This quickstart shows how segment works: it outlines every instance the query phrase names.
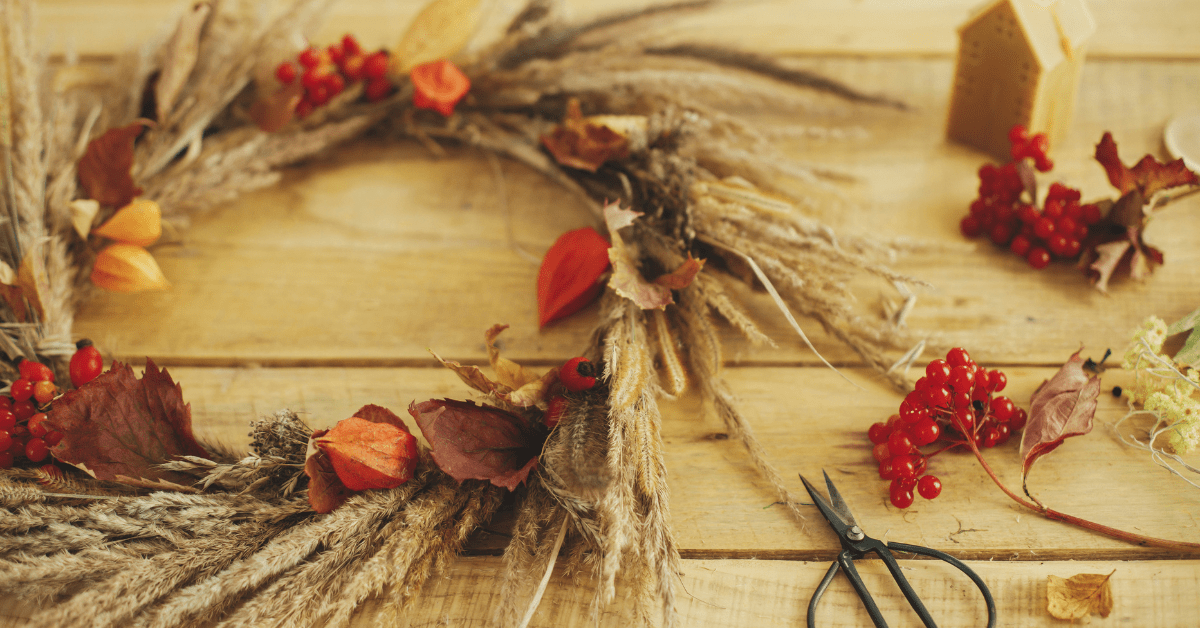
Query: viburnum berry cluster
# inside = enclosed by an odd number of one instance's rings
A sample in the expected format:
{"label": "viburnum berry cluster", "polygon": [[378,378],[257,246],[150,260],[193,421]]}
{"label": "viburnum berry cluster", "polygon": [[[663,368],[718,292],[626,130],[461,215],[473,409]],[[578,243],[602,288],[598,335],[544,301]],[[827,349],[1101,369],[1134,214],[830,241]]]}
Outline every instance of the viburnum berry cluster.
{"label": "viburnum berry cluster", "polygon": [[[63,433],[49,428],[45,423],[51,403],[61,392],[56,384],[53,370],[43,363],[22,359],[17,365],[20,377],[11,383],[9,396],[0,395],[0,469],[6,469],[23,460],[33,463],[42,463],[49,455],[49,450],[63,438]],[[73,383],[77,388],[98,376],[103,370],[102,358],[90,341],[85,339],[77,343],[77,351],[71,361],[70,374]]]}
{"label": "viburnum berry cluster", "polygon": [[[985,369],[974,362],[967,351],[961,348],[952,348],[943,359],[935,359],[927,365],[925,373],[888,421],[875,423],[868,430],[868,437],[874,445],[873,456],[879,463],[879,477],[891,481],[889,495],[891,503],[898,508],[908,508],[914,501],[914,489],[925,499],[935,499],[941,492],[941,481],[935,476],[926,474],[929,459],[944,451],[967,444],[968,437],[979,447],[987,448],[1003,444],[1026,424],[1027,414],[1007,397],[994,395],[1007,387],[1007,377],[1002,371]],[[937,446],[926,454],[919,448]]]}
{"label": "viburnum berry cluster", "polygon": [[1090,228],[1101,221],[1102,213],[1098,204],[1081,204],[1081,191],[1058,183],[1051,184],[1043,201],[1042,209],[1038,209],[1032,169],[1047,173],[1054,167],[1047,155],[1048,144],[1044,133],[1030,135],[1025,127],[1017,125],[1009,133],[1012,161],[1001,166],[986,164],[979,169],[979,195],[970,206],[969,214],[961,220],[960,229],[964,236],[971,238],[986,235],[995,245],[1007,247],[1037,270],[1046,267],[1053,258],[1074,259],[1079,256]]}
{"label": "viburnum berry cluster", "polygon": [[295,110],[296,115],[302,118],[344,91],[347,87],[365,80],[364,95],[370,101],[375,102],[387,97],[395,87],[387,77],[389,54],[383,49],[371,53],[364,52],[356,39],[348,33],[340,42],[332,44],[324,49],[310,47],[300,52],[295,63],[285,61],[276,68],[275,77],[284,85],[292,85],[298,77],[304,93]]}

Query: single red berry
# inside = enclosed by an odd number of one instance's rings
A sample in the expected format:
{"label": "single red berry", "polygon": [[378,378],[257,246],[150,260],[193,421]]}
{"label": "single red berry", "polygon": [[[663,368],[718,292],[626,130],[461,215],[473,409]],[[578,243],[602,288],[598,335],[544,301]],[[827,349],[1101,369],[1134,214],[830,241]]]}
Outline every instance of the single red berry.
{"label": "single red berry", "polygon": [[913,390],[907,394],[903,403],[907,403],[911,409],[926,408],[929,407],[925,399],[923,391]]}
{"label": "single red berry", "polygon": [[1032,245],[1030,239],[1024,235],[1018,233],[1011,241],[1009,247],[1014,254],[1024,257]]}
{"label": "single red berry", "polygon": [[47,446],[52,447],[58,444],[64,436],[63,432],[55,430],[50,430],[43,438]]}
{"label": "single red berry", "polygon": [[989,427],[984,430],[982,447],[986,448],[990,448],[995,446],[999,440],[1000,435],[997,427]]}
{"label": "single red berry", "polygon": [[40,462],[46,458],[49,452],[48,448],[42,438],[30,438],[25,447],[25,454],[28,459],[33,462]]}
{"label": "single red berry", "polygon": [[941,429],[939,424],[931,418],[926,418],[914,425],[910,430],[910,434],[917,446],[923,446],[928,445],[936,441],[940,437]]}
{"label": "single red berry", "polygon": [[1037,237],[1044,240],[1049,238],[1055,231],[1055,226],[1054,222],[1051,218],[1043,216],[1034,225],[1034,232]]}
{"label": "single red berry", "polygon": [[878,471],[880,478],[886,480],[891,480],[894,476],[894,470],[891,458],[880,461]]}
{"label": "single red berry", "polygon": [[1037,221],[1041,217],[1041,213],[1033,206],[1028,204],[1023,204],[1018,211],[1017,215],[1021,222],[1027,224],[1031,224]]}
{"label": "single red berry", "polygon": [[1041,155],[1034,155],[1035,168],[1041,172],[1047,172],[1053,169],[1053,161],[1048,157]]}
{"label": "single red berry", "polygon": [[909,436],[902,431],[894,431],[888,436],[887,441],[888,447],[893,457],[908,454],[913,448],[913,444]]}
{"label": "single red berry", "polygon": [[906,478],[915,477],[916,473],[916,466],[917,462],[913,455],[897,455],[892,457],[891,461],[893,476],[897,478]]}
{"label": "single red berry", "polygon": [[1077,221],[1069,216],[1064,215],[1055,222],[1055,229],[1056,233],[1060,233],[1066,236],[1070,236],[1075,233],[1079,225]]}
{"label": "single red berry", "polygon": [[301,85],[310,93],[323,85],[326,74],[322,68],[314,67],[306,70],[301,78]]}
{"label": "single red berry", "polygon": [[978,236],[983,232],[983,227],[980,219],[973,215],[969,215],[960,220],[960,231],[966,238],[973,238]]}
{"label": "single red berry", "polygon": [[888,436],[890,432],[886,424],[882,422],[878,422],[871,425],[867,432],[869,440],[874,444],[884,443],[888,440]]}
{"label": "single red berry", "polygon": [[932,500],[940,495],[942,487],[940,480],[936,476],[928,475],[921,477],[917,484],[917,489],[920,495],[926,499]]}
{"label": "single red berry", "polygon": [[38,404],[44,405],[50,403],[57,394],[58,390],[53,382],[45,381],[39,381],[34,384],[34,398]]}
{"label": "single red berry", "polygon": [[8,430],[0,430],[0,451],[6,452],[12,445],[13,440],[11,435]]}
{"label": "single red berry", "polygon": [[15,402],[13,411],[18,421],[25,421],[37,413],[37,409],[32,401],[28,400]]}
{"label": "single red berry", "polygon": [[1015,411],[1015,406],[1010,398],[1002,396],[991,399],[990,411],[997,421],[1006,422],[1011,418]]}
{"label": "single red berry", "polygon": [[297,74],[296,66],[289,62],[282,62],[276,69],[275,74],[276,78],[284,85],[290,85],[295,81]]}
{"label": "single red berry", "polygon": [[3,395],[0,395],[0,409],[7,409],[11,410],[13,403],[13,401],[11,397]]}
{"label": "single red berry", "polygon": [[954,393],[951,409],[957,409],[969,406],[971,402],[971,395],[964,391],[959,391]]}
{"label": "single red berry", "polygon": [[931,384],[931,379],[927,376],[920,376],[914,384],[914,390],[920,391],[924,393],[926,391],[930,388]]}
{"label": "single red berry", "polygon": [[1079,255],[1082,246],[1080,240],[1075,238],[1067,238],[1063,245],[1063,251],[1062,256],[1066,258],[1073,258]]}
{"label": "single red berry", "polygon": [[1008,245],[1014,235],[1015,229],[1007,223],[997,223],[989,230],[989,238],[995,245],[1004,246]]}
{"label": "single red berry", "polygon": [[914,501],[913,491],[904,488],[900,483],[893,482],[889,491],[889,497],[891,504],[897,508],[903,509],[910,507]]}
{"label": "single red berry", "polygon": [[961,433],[965,434],[970,433],[973,429],[975,421],[975,416],[974,411],[968,407],[955,410],[952,419],[952,425]]}
{"label": "single red berry", "polygon": [[363,67],[364,76],[368,79],[381,79],[386,76],[389,61],[387,53],[383,51],[378,51],[366,56]]}
{"label": "single red berry", "polygon": [[1027,419],[1027,415],[1026,411],[1018,407],[1012,417],[1010,417],[1009,424],[1010,430],[1014,432],[1021,429],[1025,426]]}
{"label": "single red berry", "polygon": [[326,53],[332,62],[339,65],[343,62],[345,55],[344,46],[340,43],[335,43],[330,45],[326,49]]}
{"label": "single red berry", "polygon": [[[16,427],[17,421],[16,416],[10,407],[6,409],[0,409],[0,430],[9,431]],[[1,451],[4,448],[0,448]]]}
{"label": "single red berry", "polygon": [[13,382],[10,389],[10,393],[14,400],[18,402],[26,401],[33,396],[33,381],[22,378]]}
{"label": "single red berry", "polygon": [[361,54],[362,50],[360,45],[352,34],[346,34],[342,40],[342,45],[345,55],[356,55]]}
{"label": "single red berry", "polygon": [[376,79],[369,79],[365,85],[364,92],[369,102],[376,102],[384,99],[392,92],[392,84],[385,78],[380,78]]}
{"label": "single red berry", "polygon": [[1049,265],[1051,260],[1050,253],[1044,248],[1040,247],[1036,247],[1028,253],[1026,258],[1031,267],[1038,269],[1042,269]]}
{"label": "single red berry", "polygon": [[42,438],[48,433],[49,429],[45,424],[47,417],[46,413],[37,413],[30,418],[27,424],[27,428],[31,436]]}
{"label": "single red berry", "polygon": [[946,408],[950,407],[952,397],[950,390],[946,385],[935,387],[930,387],[926,392],[927,405],[931,408]]}
{"label": "single red berry", "polygon": [[332,73],[324,77],[323,84],[329,95],[331,97],[338,95],[344,90],[344,80],[340,74]]}
{"label": "single red berry", "polygon": [[93,380],[103,372],[103,359],[98,349],[87,339],[82,339],[76,343],[77,349],[71,359],[69,367],[70,378],[73,386],[77,388]]}
{"label": "single red berry", "polygon": [[1053,254],[1065,258],[1068,245],[1066,236],[1059,233],[1054,233],[1047,241],[1047,246]]}
{"label": "single red berry", "polygon": [[595,366],[586,357],[576,357],[568,361],[560,368],[559,379],[569,391],[578,392],[592,388],[596,382],[596,375]]}
{"label": "single red berry", "polygon": [[1007,376],[1002,372],[998,370],[994,370],[990,372],[989,377],[988,387],[991,392],[1000,392],[1007,386]]}
{"label": "single red berry", "polygon": [[951,369],[950,365],[944,359],[933,359],[926,367],[925,371],[927,380],[938,385],[943,384],[950,375]]}
{"label": "single red berry", "polygon": [[971,363],[971,359],[969,354],[964,348],[956,347],[949,350],[946,355],[946,362],[952,367],[961,366],[965,366]]}
{"label": "single red berry", "polygon": [[1002,445],[1008,441],[1011,435],[1011,430],[1010,425],[1001,423],[996,428],[998,433],[997,446]]}
{"label": "single red berry", "polygon": [[298,56],[299,63],[306,68],[312,69],[321,64],[321,53],[316,48],[310,47],[301,52]]}
{"label": "single red berry", "polygon": [[548,428],[553,429],[559,423],[567,405],[567,400],[562,395],[553,397],[549,402],[548,407],[544,417],[544,423]]}
{"label": "single red berry", "polygon": [[878,462],[882,463],[891,459],[891,453],[886,442],[875,445],[872,449],[872,457]]}
{"label": "single red berry", "polygon": [[1102,213],[1098,205],[1093,204],[1082,205],[1082,212],[1081,216],[1083,223],[1089,226],[1096,224],[1102,219]]}
{"label": "single red berry", "polygon": [[1047,199],[1044,204],[1042,215],[1045,217],[1055,221],[1059,220],[1064,214],[1064,206],[1061,200],[1057,199]]}
{"label": "single red berry", "polygon": [[1011,144],[1022,144],[1028,141],[1029,137],[1027,128],[1023,125],[1013,125],[1008,134],[1008,139]]}
{"label": "single red berry", "polygon": [[950,387],[957,391],[967,391],[972,389],[975,384],[975,370],[965,366],[957,366],[952,369],[951,375],[948,380]]}
{"label": "single red berry", "polygon": [[12,468],[14,462],[14,458],[12,454],[8,451],[0,451],[0,469],[7,469]]}

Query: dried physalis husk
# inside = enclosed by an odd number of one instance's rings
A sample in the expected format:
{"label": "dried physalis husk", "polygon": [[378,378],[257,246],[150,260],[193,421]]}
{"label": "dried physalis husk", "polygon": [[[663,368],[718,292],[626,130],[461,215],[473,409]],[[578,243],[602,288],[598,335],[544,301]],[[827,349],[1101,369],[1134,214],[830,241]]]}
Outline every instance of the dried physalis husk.
{"label": "dried physalis husk", "polygon": [[110,239],[143,247],[148,246],[158,240],[162,233],[161,209],[155,201],[143,199],[136,199],[129,204],[117,211],[110,219],[95,230],[94,234]]}
{"label": "dried physalis husk", "polygon": [[78,199],[70,202],[70,208],[73,226],[82,239],[86,240],[91,229],[91,225],[100,207],[99,202],[93,199]]}
{"label": "dried physalis husk", "polygon": [[482,0],[431,0],[413,20],[393,53],[397,63],[391,70],[405,76],[418,65],[440,59],[451,57],[464,47],[473,35],[480,20]]}
{"label": "dried physalis husk", "polygon": [[103,250],[98,254],[91,276],[92,282],[100,288],[116,292],[134,292],[165,289],[171,286],[151,254],[141,246],[125,243],[116,243]]}

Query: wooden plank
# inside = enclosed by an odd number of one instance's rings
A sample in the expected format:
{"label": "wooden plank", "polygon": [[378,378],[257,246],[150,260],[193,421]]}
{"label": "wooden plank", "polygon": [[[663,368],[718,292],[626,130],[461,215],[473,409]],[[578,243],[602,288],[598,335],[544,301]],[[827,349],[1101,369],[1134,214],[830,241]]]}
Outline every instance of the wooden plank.
{"label": "wooden plank", "polygon": [[[358,144],[332,154],[329,162],[297,170],[282,187],[253,194],[198,221],[182,246],[157,246],[155,253],[175,287],[170,292],[142,295],[101,294],[82,307],[75,330],[125,360],[151,356],[173,364],[411,364],[423,362],[432,346],[453,359],[483,360],[482,331],[496,321],[513,324],[505,339],[520,358],[550,363],[575,355],[596,321],[594,308],[539,332],[533,303],[537,269],[510,249],[505,236],[509,210],[517,243],[538,257],[564,230],[592,223],[593,217],[573,198],[517,164],[504,164],[508,204],[501,203],[487,163],[480,154],[463,149],[438,162],[413,145]],[[941,129],[952,68],[947,61],[818,59],[799,64],[844,78],[864,89],[898,95],[916,106],[914,113],[848,107],[817,98],[802,120],[807,129],[840,129],[849,139],[809,139],[787,141],[786,151],[804,161],[826,164],[859,179],[841,188],[852,206],[822,216],[840,232],[922,241],[941,248],[901,258],[898,268],[930,282],[910,320],[912,329],[934,331],[946,347],[961,343],[993,363],[1054,364],[1079,343],[1094,347],[1117,346],[1146,316],[1179,317],[1191,310],[1200,287],[1200,254],[1190,235],[1200,231],[1200,196],[1163,211],[1147,231],[1147,239],[1165,251],[1167,262],[1148,282],[1114,281],[1109,298],[1093,290],[1074,268],[1063,264],[1035,273],[1020,259],[985,242],[968,246],[956,228],[975,192],[977,168],[990,158],[943,141]],[[1093,198],[1113,193],[1091,156],[1092,146],[1106,128],[1115,131],[1126,162],[1159,149],[1162,122],[1192,105],[1200,63],[1094,63],[1085,68],[1078,120],[1067,144],[1055,152],[1057,177]],[[782,346],[776,350],[756,348],[729,334],[727,360],[738,363],[816,363],[765,296],[742,293],[755,317]],[[874,280],[858,286],[863,316],[878,317],[877,299],[896,295],[891,286]],[[856,363],[858,357],[827,338],[811,320],[805,325],[823,354],[838,362]]]}
{"label": "wooden plank", "polygon": [[[663,40],[709,41],[749,47],[768,53],[790,55],[828,54],[953,56],[957,48],[956,30],[979,0],[912,0],[901,3],[884,0],[768,0],[754,3],[738,3],[697,16],[678,19],[663,27]],[[71,49],[82,54],[109,54],[138,44],[160,32],[182,4],[173,0],[117,0],[100,4],[86,0],[40,0],[38,9],[43,21],[37,35],[56,53]],[[1200,7],[1188,0],[1108,0],[1090,3],[1099,27],[1088,52],[1095,58],[1110,57],[1167,58],[1200,58],[1200,40],[1194,36],[1200,26]],[[426,0],[346,0],[337,4],[315,41],[328,41],[352,31],[369,47],[394,45]],[[567,0],[571,13],[579,17],[656,3],[649,0]],[[508,1],[500,6],[516,7],[517,3]]]}
{"label": "wooden plank", "polygon": [[[749,421],[792,493],[808,501],[797,473],[819,478],[821,469],[828,470],[868,534],[937,548],[963,558],[1036,560],[1101,558],[1116,559],[1175,556],[1179,553],[1131,546],[1046,520],[1020,508],[996,488],[969,453],[948,452],[932,459],[929,472],[943,479],[944,495],[901,512],[887,504],[887,483],[878,478],[865,433],[868,426],[893,414],[902,397],[857,368],[846,372],[865,388],[861,391],[824,368],[732,368],[726,375]],[[671,511],[679,547],[686,557],[815,559],[831,556],[838,542],[814,509],[803,529],[791,520],[770,486],[753,467],[739,441],[693,397],[663,404],[662,429],[672,498]],[[327,428],[367,403],[381,404],[403,415],[410,402],[433,398],[469,398],[468,390],[450,371],[438,368],[298,368],[192,368],[170,369],[191,405],[198,436],[245,447],[249,421],[286,407],[296,411],[314,428]],[[1029,489],[1053,508],[1112,526],[1155,536],[1200,543],[1195,515],[1200,511],[1200,494],[1154,465],[1146,454],[1122,447],[1107,428],[1125,413],[1122,403],[1105,393],[1093,434],[1071,440],[1035,467]],[[987,452],[987,458],[1006,483],[1018,492],[1021,480],[1017,441]],[[1010,385],[1005,392],[1026,408],[1029,395],[1054,369],[1009,368]],[[1105,384],[1127,383],[1119,372],[1110,372]]]}

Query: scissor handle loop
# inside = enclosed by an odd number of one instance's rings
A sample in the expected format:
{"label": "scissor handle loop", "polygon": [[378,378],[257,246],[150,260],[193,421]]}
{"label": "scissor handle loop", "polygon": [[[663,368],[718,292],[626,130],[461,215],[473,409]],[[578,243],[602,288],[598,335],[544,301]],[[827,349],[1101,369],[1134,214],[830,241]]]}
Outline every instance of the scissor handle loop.
{"label": "scissor handle loop", "polygon": [[[948,563],[960,570],[972,580],[980,590],[984,598],[988,614],[987,628],[995,628],[996,617],[997,613],[994,599],[987,586],[979,576],[965,564],[952,556],[934,549],[896,542],[888,542],[888,548],[897,551],[928,556]],[[815,628],[815,611],[820,599],[842,565],[839,560],[835,560],[816,589],[809,603],[807,615],[807,628]],[[886,627],[876,608],[872,613],[874,605],[868,593],[859,595],[876,625]]]}

